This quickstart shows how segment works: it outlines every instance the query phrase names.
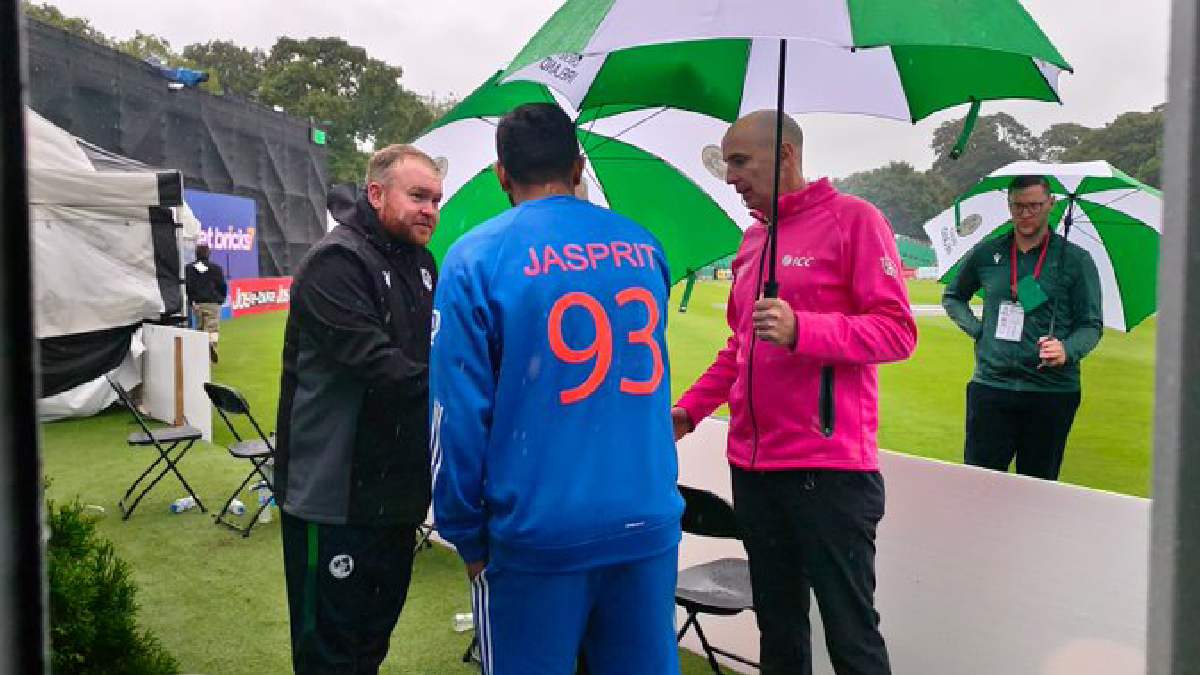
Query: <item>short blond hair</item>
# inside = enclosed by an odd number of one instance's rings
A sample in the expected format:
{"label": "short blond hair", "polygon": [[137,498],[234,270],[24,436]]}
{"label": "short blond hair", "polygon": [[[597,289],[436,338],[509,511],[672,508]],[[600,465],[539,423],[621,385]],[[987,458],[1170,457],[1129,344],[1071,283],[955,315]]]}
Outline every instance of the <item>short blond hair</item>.
{"label": "short blond hair", "polygon": [[439,168],[432,158],[415,146],[406,144],[392,144],[374,153],[369,161],[365,178],[366,184],[387,182],[389,169],[410,158],[417,159],[427,164],[435,173],[439,173]]}

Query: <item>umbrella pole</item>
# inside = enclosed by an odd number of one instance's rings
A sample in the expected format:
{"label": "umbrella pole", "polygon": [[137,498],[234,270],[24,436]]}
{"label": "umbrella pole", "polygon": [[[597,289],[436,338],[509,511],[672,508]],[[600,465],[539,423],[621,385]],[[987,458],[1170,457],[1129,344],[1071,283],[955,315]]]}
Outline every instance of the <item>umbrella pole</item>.
{"label": "umbrella pole", "polygon": [[[1057,268],[1060,273],[1064,254],[1071,227],[1073,222],[1073,211],[1075,200],[1075,194],[1068,194],[1068,208],[1064,220],[1064,244],[1060,249],[1058,256]],[[1057,308],[1057,299],[1053,305],[1050,325],[1049,330],[1049,337],[1055,337],[1055,331]],[[1047,245],[1053,240],[1048,238]],[[1049,235],[1054,234],[1051,229]]]}
{"label": "umbrella pole", "polygon": [[[1064,218],[1064,243],[1057,256],[1056,269],[1061,272],[1064,253],[1071,226],[1073,221],[1073,209],[1075,201],[1075,194],[1068,194],[1068,206],[1066,214]],[[1057,314],[1058,300],[1056,299],[1051,301],[1052,314],[1047,338],[1055,338],[1055,331]],[[1053,228],[1048,228],[1048,233],[1046,245],[1050,246],[1052,242]],[[1038,368],[1039,370],[1047,365],[1045,361],[1039,361]]]}
{"label": "umbrella pole", "polygon": [[681,313],[686,313],[688,308],[691,297],[697,280],[697,276],[695,271],[689,268],[687,272],[686,280],[686,284],[678,311]]}
{"label": "umbrella pole", "polygon": [[768,235],[766,245],[766,253],[768,257],[768,273],[763,293],[765,298],[778,298],[779,286],[776,275],[777,246],[778,236],[778,208],[781,173],[781,162],[784,102],[786,80],[787,39],[780,40],[775,140],[774,180],[771,207],[771,216],[768,226]]}

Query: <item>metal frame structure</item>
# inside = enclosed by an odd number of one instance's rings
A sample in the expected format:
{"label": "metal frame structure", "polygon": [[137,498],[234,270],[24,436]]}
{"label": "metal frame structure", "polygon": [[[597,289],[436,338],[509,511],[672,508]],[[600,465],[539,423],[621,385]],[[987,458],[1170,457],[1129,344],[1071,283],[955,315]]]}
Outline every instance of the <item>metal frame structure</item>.
{"label": "metal frame structure", "polygon": [[[1200,674],[1200,640],[1194,639],[1195,626],[1200,625],[1200,486],[1200,331],[1200,11],[1195,0],[1173,0],[1169,109],[1165,148],[1165,228],[1161,260],[1155,434],[1154,495],[1147,655],[1149,675]],[[34,392],[35,362],[31,304],[29,240],[23,121],[24,84],[18,0],[0,0],[0,127],[0,311],[0,523],[4,523],[0,555],[0,673],[47,673],[47,601],[41,536],[43,524],[41,478]]]}
{"label": "metal frame structure", "polygon": [[32,308],[30,242],[25,152],[24,113],[25,87],[22,34],[18,0],[0,0],[0,525],[0,584],[0,673],[48,673],[48,606],[42,537],[44,520],[39,442],[35,399],[36,363]]}
{"label": "metal frame structure", "polygon": [[1147,652],[1150,675],[1179,675],[1200,673],[1200,642],[1194,635],[1200,620],[1200,443],[1200,273],[1200,45],[1200,11],[1195,0],[1173,0],[1167,124],[1164,148],[1164,235],[1161,241],[1152,524]]}

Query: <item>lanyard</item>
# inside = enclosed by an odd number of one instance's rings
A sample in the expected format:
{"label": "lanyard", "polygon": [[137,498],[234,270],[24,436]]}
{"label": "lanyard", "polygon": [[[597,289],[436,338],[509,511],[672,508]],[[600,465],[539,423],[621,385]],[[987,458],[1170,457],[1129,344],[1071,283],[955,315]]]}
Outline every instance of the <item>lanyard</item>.
{"label": "lanyard", "polygon": [[[1018,298],[1017,287],[1018,283],[1017,274],[1017,257],[1018,251],[1016,243],[1016,238],[1014,235],[1012,243],[1010,259],[1010,287],[1012,298],[1015,302]],[[1050,247],[1051,238],[1051,234],[1048,230],[1043,242],[1043,249],[1035,266],[1033,276],[1035,280],[1039,279]]]}

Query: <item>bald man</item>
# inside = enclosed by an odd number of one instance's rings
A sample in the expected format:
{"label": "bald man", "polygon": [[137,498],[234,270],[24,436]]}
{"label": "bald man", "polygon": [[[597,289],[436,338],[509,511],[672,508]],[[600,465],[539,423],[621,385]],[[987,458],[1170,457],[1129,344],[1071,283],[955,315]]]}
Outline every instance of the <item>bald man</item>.
{"label": "bald man", "polygon": [[713,363],[671,410],[677,439],[726,401],[731,412],[727,451],[731,471],[735,507],[748,553],[760,639],[761,672],[765,675],[807,675],[812,669],[809,611],[810,588],[817,598],[833,668],[838,675],[877,675],[891,672],[874,605],[876,528],[884,513],[884,487],[877,458],[878,395],[877,364],[907,359],[915,348],[916,334],[891,227],[876,207],[860,199],[839,193],[826,178],[809,184],[802,174],[803,131],[789,116],[783,119],[777,265],[780,298],[763,298],[767,230],[765,219],[770,217],[774,170],[776,113],[766,110],[743,117],[729,129],[722,142],[728,182],[741,196],[754,218],[735,258],[727,316],[732,335]]}

